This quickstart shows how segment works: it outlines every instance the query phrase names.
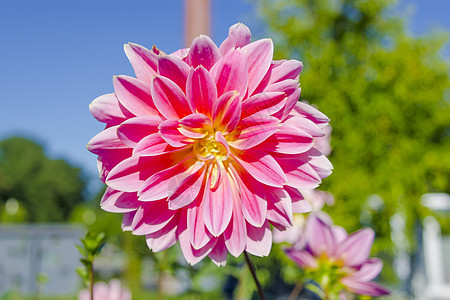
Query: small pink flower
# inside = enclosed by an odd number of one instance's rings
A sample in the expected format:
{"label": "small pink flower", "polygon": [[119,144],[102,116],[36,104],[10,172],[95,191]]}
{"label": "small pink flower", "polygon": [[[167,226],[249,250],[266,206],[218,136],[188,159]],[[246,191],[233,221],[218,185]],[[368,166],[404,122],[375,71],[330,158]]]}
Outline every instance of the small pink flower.
{"label": "small pink flower", "polygon": [[[286,255],[301,267],[309,271],[317,282],[321,285],[321,279],[326,278],[327,284],[339,284],[346,290],[355,294],[374,296],[379,296],[391,294],[388,290],[382,286],[372,281],[381,271],[382,267],[382,261],[377,258],[369,258],[370,252],[374,238],[374,231],[369,228],[362,229],[348,236],[346,232],[342,227],[328,224],[312,214],[308,219],[305,232],[306,240],[303,249],[289,248],[285,250]],[[333,290],[337,286],[325,287],[321,287],[328,290]],[[324,270],[329,270],[330,274],[323,274]],[[330,278],[337,279],[337,282],[330,280]]]}
{"label": "small pink flower", "polygon": [[[105,282],[98,282],[94,284],[93,294],[95,300],[131,300],[131,292],[127,288],[121,287],[120,281],[116,279],[112,279],[107,285]],[[90,291],[87,289],[80,291],[78,296],[78,300],[90,300]]]}
{"label": "small pink flower", "polygon": [[322,130],[328,123],[328,118],[312,106],[298,101],[300,93],[299,76],[303,66],[301,62],[294,60],[273,61],[273,44],[269,38],[250,43],[251,33],[244,24],[236,24],[230,28],[228,37],[218,48],[208,36],[198,36],[189,48],[180,50],[168,55],[154,47],[151,51],[135,44],[125,45],[125,51],[138,77],[118,76],[113,79],[115,93],[104,95],[94,100],[90,106],[91,112],[96,119],[106,124],[106,128],[89,142],[88,149],[98,155],[98,164],[101,180],[108,185],[100,206],[106,211],[124,213],[123,228],[137,235],[145,235],[149,248],[156,252],[172,246],[179,240],[183,254],[189,263],[195,264],[207,255],[218,265],[225,265],[228,251],[237,258],[244,250],[259,257],[269,255],[272,242],[270,224],[279,228],[292,227],[292,214],[303,200],[298,188],[313,189],[321,183],[321,179],[329,175],[332,167],[328,160],[315,146],[315,139],[326,135]]}

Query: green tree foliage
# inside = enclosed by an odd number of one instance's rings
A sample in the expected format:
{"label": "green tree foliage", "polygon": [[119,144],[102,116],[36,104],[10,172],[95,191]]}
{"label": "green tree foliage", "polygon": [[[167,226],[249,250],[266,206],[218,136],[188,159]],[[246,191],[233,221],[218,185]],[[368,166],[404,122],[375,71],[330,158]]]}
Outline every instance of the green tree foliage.
{"label": "green tree foliage", "polygon": [[[438,32],[422,37],[411,37],[405,32],[404,20],[394,13],[394,1],[346,0],[327,0],[323,1],[301,0],[266,0],[260,5],[261,11],[275,37],[276,49],[278,58],[293,57],[303,61],[305,67],[301,75],[302,98],[316,105],[330,117],[333,129],[332,138],[333,153],[329,157],[334,166],[334,173],[324,181],[322,188],[332,192],[336,198],[336,205],[329,210],[336,223],[344,226],[351,231],[360,227],[361,223],[374,227],[379,237],[374,249],[387,251],[390,245],[390,217],[397,212],[406,217],[406,226],[410,239],[409,250],[414,248],[414,223],[427,212],[420,204],[420,195],[430,192],[450,192],[450,124],[448,63],[444,61],[439,52],[449,35],[444,32]],[[378,195],[384,201],[369,201],[369,195]]]}
{"label": "green tree foliage", "polygon": [[70,213],[74,206],[84,200],[83,193],[85,187],[85,183],[80,169],[71,165],[63,160],[57,160],[49,159],[45,154],[41,146],[30,140],[19,137],[12,137],[0,142],[0,204],[4,204],[8,199],[13,198],[17,199],[21,205],[26,209],[27,221],[36,222],[61,221],[67,220]]}

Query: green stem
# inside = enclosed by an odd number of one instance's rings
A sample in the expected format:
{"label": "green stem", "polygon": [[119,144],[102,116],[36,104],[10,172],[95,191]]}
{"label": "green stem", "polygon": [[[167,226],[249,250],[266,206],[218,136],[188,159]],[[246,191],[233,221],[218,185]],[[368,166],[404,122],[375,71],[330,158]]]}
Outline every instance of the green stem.
{"label": "green stem", "polygon": [[257,287],[258,293],[260,297],[261,300],[266,300],[263,290],[263,289],[257,277],[256,273],[255,268],[249,257],[247,252],[245,250],[244,252],[244,256],[247,264],[254,280]]}
{"label": "green stem", "polygon": [[94,286],[94,278],[93,261],[89,269],[89,280],[90,284],[89,285],[90,295],[90,299],[93,300],[94,300],[94,292],[93,294]]}

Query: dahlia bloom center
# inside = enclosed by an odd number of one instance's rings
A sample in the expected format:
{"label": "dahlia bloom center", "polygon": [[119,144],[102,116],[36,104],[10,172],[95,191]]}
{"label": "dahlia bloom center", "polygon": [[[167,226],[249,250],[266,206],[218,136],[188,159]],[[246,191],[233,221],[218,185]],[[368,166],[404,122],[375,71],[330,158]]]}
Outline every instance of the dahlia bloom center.
{"label": "dahlia bloom center", "polygon": [[229,149],[226,140],[220,141],[216,141],[216,135],[218,136],[222,135],[220,131],[209,131],[206,136],[200,139],[194,143],[193,150],[197,158],[204,161],[208,160],[217,159],[223,161],[228,159],[229,155]]}

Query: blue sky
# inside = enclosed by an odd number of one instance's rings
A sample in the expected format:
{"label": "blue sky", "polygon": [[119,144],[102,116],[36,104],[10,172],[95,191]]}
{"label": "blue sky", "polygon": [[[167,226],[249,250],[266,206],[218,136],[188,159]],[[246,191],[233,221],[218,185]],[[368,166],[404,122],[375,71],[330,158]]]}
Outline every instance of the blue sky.
{"label": "blue sky", "polygon": [[[96,157],[85,149],[86,143],[104,127],[89,114],[88,105],[93,99],[103,94],[113,92],[112,75],[134,75],[123,51],[123,44],[130,41],[149,47],[155,44],[167,53],[183,47],[183,0],[150,1],[146,0],[0,0],[0,140],[14,134],[33,138],[45,146],[47,152],[51,157],[68,159],[71,163],[81,166],[89,177],[96,180]],[[251,28],[261,26],[256,17],[255,6],[247,0],[212,0],[212,37],[218,45],[226,36],[229,26],[237,22],[246,23]],[[450,21],[447,15],[450,10],[450,0],[411,1],[403,0],[402,5],[411,15],[408,29],[414,34],[426,34],[430,28],[440,27],[450,31]]]}

